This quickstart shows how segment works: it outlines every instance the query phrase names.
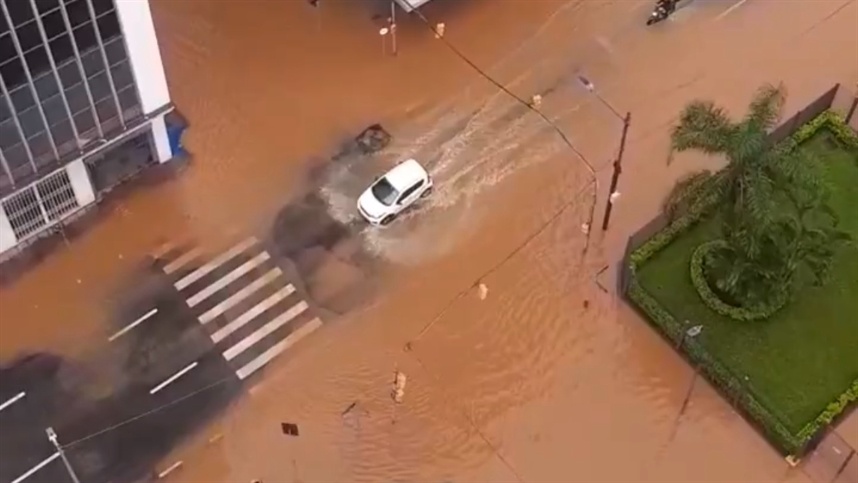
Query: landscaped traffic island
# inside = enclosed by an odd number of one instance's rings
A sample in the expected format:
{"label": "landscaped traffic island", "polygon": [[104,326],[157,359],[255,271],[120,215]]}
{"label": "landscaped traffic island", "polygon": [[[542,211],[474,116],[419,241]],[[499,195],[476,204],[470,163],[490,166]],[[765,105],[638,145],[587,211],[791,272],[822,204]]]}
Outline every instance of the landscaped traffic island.
{"label": "landscaped traffic island", "polygon": [[627,295],[657,329],[682,348],[693,364],[766,433],[772,443],[788,455],[802,455],[811,439],[858,398],[858,139],[836,114],[827,111],[794,133],[790,139],[773,147],[763,141],[783,104],[783,90],[770,86],[762,89],[742,122],[734,124],[712,103],[699,102],[688,105],[672,135],[677,150],[697,149],[726,155],[729,165],[712,176],[699,175],[678,192],[676,201],[684,213],[629,255]]}

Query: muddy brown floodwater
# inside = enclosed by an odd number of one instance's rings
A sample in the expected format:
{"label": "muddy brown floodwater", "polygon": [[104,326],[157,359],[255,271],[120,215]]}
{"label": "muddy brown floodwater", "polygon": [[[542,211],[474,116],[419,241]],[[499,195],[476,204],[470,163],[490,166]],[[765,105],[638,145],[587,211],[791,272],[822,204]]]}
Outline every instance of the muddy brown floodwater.
{"label": "muddy brown floodwater", "polygon": [[[382,122],[394,135],[394,144],[367,167],[346,164],[329,175],[320,189],[331,216],[347,223],[353,218],[352,199],[373,171],[411,154],[427,162],[436,180],[437,192],[429,203],[385,231],[364,230],[360,242],[389,266],[381,295],[368,307],[336,320],[269,370],[262,381],[209,431],[173,457],[186,460],[172,481],[647,481],[807,481],[803,473],[793,470],[706,384],[696,384],[687,413],[676,418],[693,373],[651,330],[613,296],[598,291],[593,274],[618,257],[627,234],[654,214],[672,179],[705,160],[690,158],[667,165],[667,128],[685,101],[702,96],[739,110],[761,82],[783,80],[790,90],[789,111],[806,103],[834,83],[858,80],[858,1],[697,0],[678,11],[673,21],[648,29],[642,26],[651,1],[555,1],[437,0],[424,11],[431,20],[446,23],[446,38],[522,97],[543,94],[543,109],[599,173],[602,186],[619,137],[619,120],[574,80],[585,74],[616,109],[634,113],[619,204],[608,236],[595,235],[585,257],[582,230],[592,194],[589,171],[546,125],[481,79],[412,16],[399,19],[399,56],[383,56],[375,15],[385,3],[323,0],[316,11],[302,1],[153,0],[153,9],[173,98],[192,124],[185,144],[194,155],[193,167],[176,182],[133,194],[114,214],[69,248],[53,256],[0,296],[3,311],[0,356],[31,346],[72,353],[101,332],[108,286],[160,240],[187,233],[214,245],[236,233],[266,228],[282,203],[304,183],[310,160],[332,154],[337,143],[373,122]],[[388,395],[394,369],[409,375],[403,404],[394,406]],[[561,209],[555,221],[505,263],[497,264]],[[290,439],[280,433],[280,421],[298,422],[302,436]],[[490,289],[484,301],[470,287],[480,279]],[[211,445],[204,442],[215,432],[224,437]]]}

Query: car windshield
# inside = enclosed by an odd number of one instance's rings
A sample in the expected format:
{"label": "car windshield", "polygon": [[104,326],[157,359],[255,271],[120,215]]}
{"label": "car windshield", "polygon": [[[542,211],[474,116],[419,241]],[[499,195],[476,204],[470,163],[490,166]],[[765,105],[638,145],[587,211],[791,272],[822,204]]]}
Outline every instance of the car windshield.
{"label": "car windshield", "polygon": [[399,193],[389,182],[386,178],[381,178],[371,188],[373,194],[382,204],[389,206],[394,203],[399,195]]}

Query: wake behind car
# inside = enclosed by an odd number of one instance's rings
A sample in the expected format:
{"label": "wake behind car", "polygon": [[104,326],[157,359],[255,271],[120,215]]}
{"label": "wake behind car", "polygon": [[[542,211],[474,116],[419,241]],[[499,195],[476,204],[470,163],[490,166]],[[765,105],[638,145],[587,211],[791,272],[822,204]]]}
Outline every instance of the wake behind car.
{"label": "wake behind car", "polygon": [[358,212],[372,225],[386,225],[394,220],[396,216],[420,199],[429,195],[432,188],[432,180],[426,169],[416,159],[409,159],[398,164],[381,177],[377,178],[371,186],[362,193],[357,202]]}

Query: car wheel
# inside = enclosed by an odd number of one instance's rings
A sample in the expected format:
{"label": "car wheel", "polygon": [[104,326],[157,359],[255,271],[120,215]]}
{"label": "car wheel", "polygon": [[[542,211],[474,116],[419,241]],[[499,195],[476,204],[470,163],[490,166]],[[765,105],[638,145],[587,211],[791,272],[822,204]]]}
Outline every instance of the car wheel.
{"label": "car wheel", "polygon": [[426,198],[432,194],[433,189],[431,186],[425,190],[421,195],[420,197],[422,198]]}
{"label": "car wheel", "polygon": [[388,215],[382,219],[380,223],[382,226],[386,226],[390,224],[395,218],[395,215]]}

